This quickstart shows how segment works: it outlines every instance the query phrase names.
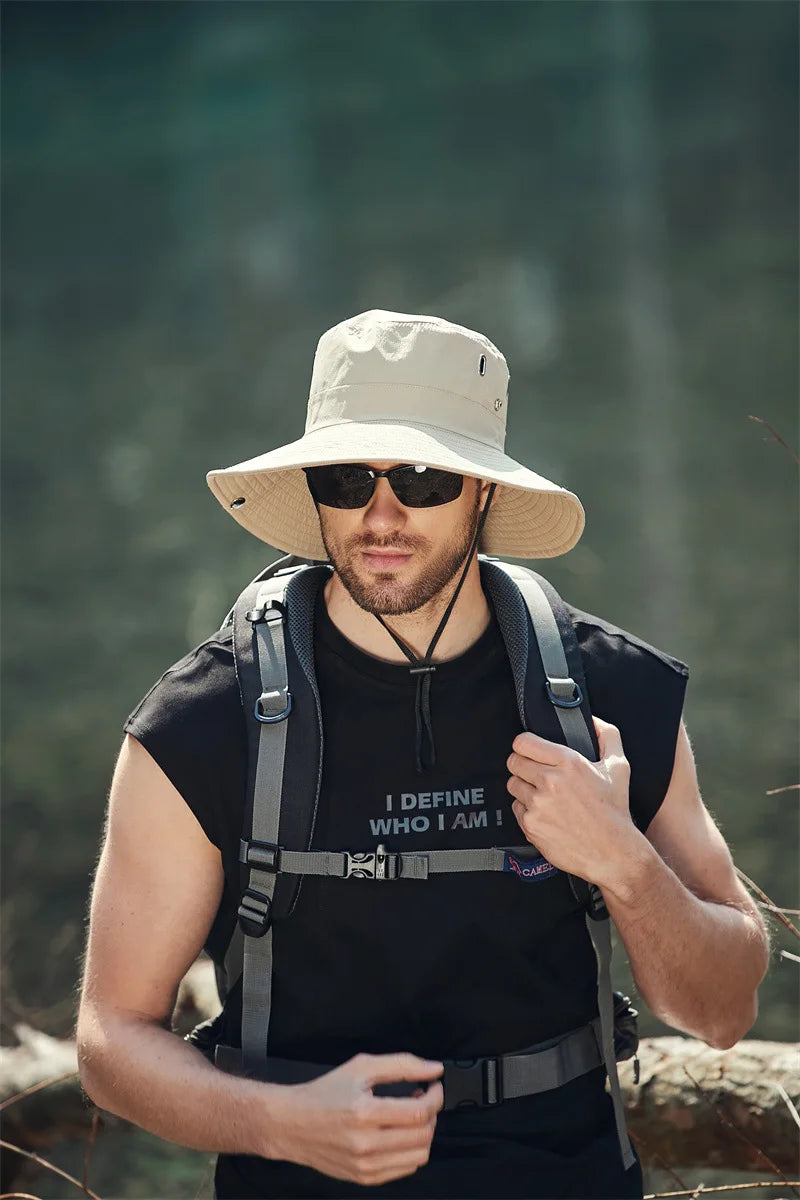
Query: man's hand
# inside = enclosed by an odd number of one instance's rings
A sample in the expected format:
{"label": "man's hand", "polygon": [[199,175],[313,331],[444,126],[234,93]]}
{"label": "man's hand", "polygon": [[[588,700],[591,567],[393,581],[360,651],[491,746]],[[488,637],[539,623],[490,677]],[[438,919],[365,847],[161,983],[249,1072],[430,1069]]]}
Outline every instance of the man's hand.
{"label": "man's hand", "polygon": [[[406,1053],[379,1055],[360,1054],[314,1081],[281,1089],[280,1103],[275,1108],[270,1136],[270,1158],[286,1160],[311,1167],[324,1174],[363,1185],[376,1185],[411,1174],[427,1162],[438,1113],[443,1103],[442,1083],[436,1082],[444,1066]],[[426,1092],[403,1098],[374,1096],[373,1085],[401,1080],[431,1082]]]}
{"label": "man's hand", "polygon": [[551,863],[562,870],[602,886],[624,872],[628,854],[642,837],[630,818],[628,795],[630,768],[623,751],[620,733],[616,727],[595,717],[594,722],[602,758],[594,764],[575,751],[528,732],[516,736],[507,764],[511,776],[506,787],[515,798],[512,808],[525,838]]}

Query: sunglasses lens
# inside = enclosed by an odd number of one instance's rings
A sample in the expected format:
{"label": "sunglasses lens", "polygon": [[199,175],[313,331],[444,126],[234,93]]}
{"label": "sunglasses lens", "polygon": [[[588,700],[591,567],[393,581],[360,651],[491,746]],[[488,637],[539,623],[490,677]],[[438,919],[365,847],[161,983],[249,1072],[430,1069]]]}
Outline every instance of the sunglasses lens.
{"label": "sunglasses lens", "polygon": [[410,467],[399,470],[389,477],[395,494],[402,504],[408,507],[431,507],[448,503],[458,498],[461,493],[463,485],[463,476],[442,470],[428,467],[420,470]]}
{"label": "sunglasses lens", "polygon": [[367,506],[374,490],[374,480],[368,470],[361,466],[346,464],[306,468],[306,475],[312,495],[318,502],[328,507],[343,509],[356,509]]}

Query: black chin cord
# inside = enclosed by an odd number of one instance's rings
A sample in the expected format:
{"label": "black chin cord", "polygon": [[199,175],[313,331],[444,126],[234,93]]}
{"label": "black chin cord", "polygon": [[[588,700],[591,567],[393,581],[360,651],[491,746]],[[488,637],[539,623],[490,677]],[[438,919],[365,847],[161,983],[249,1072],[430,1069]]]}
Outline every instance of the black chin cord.
{"label": "black chin cord", "polygon": [[419,658],[386,623],[380,614],[374,615],[410,662],[410,674],[416,676],[415,716],[416,720],[416,770],[419,775],[435,765],[436,757],[430,706],[431,678],[436,668],[431,659],[460,593],[482,533],[496,487],[493,482],[490,487],[486,502],[478,522],[475,534],[458,583],[423,658]]}

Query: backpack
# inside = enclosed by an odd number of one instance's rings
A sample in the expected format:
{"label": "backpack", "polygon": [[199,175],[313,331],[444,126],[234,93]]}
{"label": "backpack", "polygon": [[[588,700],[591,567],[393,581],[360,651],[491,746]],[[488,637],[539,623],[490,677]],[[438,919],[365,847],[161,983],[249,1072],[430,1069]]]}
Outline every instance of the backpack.
{"label": "backpack", "polygon": [[[313,660],[313,618],[317,593],[332,571],[330,565],[288,556],[271,565],[246,587],[221,626],[232,626],[236,675],[247,726],[248,750],[247,796],[240,849],[241,895],[237,922],[223,962],[215,967],[222,1002],[233,984],[242,976],[241,1048],[217,1044],[213,1049],[215,1065],[227,1071],[277,1083],[301,1083],[331,1070],[333,1066],[267,1057],[272,972],[272,921],[290,916],[306,874],[321,875],[387,881],[401,877],[424,881],[431,873],[505,870],[523,875],[542,859],[532,846],[390,852],[382,843],[370,850],[332,852],[311,849],[322,771],[322,718]],[[598,1017],[583,1028],[520,1053],[444,1064],[445,1110],[471,1104],[484,1105],[557,1087],[603,1064],[608,1076],[624,1169],[636,1162],[627,1133],[616,1061],[635,1056],[638,1040],[636,1014],[627,997],[612,992],[610,977],[611,940],[609,915],[598,886],[570,875],[570,885],[581,906],[598,963]],[[479,555],[482,586],[489,594],[507,650],[523,729],[529,729],[527,697],[543,686],[557,716],[564,743],[596,762],[599,756],[576,635],[568,609],[551,585],[532,570]],[[282,805],[287,721],[303,721],[304,744],[312,748],[305,779],[292,779],[293,805]],[[417,1084],[396,1082],[376,1086],[376,1094],[409,1095]],[[294,658],[293,687],[300,697],[290,691],[287,658]],[[202,1048],[203,1037],[188,1035]]]}

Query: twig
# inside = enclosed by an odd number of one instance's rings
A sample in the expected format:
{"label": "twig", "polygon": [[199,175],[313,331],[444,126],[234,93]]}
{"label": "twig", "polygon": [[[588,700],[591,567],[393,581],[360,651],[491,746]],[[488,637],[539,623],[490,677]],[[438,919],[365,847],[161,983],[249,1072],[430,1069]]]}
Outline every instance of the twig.
{"label": "twig", "polygon": [[201,1200],[201,1195],[206,1185],[206,1182],[208,1178],[215,1161],[213,1157],[208,1160],[208,1162],[203,1176],[199,1185],[195,1200]]}
{"label": "twig", "polygon": [[776,1083],[775,1085],[777,1090],[786,1104],[795,1123],[800,1127],[800,1115],[797,1110],[797,1109],[782,1084]]}
{"label": "twig", "polygon": [[670,1175],[681,1188],[686,1188],[685,1182],[666,1162],[657,1152],[652,1150],[644,1140],[638,1135],[629,1130],[629,1138],[636,1144],[637,1148],[641,1148],[644,1152],[652,1161],[654,1165],[658,1165]]}
{"label": "twig", "polygon": [[39,1200],[39,1198],[26,1193],[4,1193],[0,1196],[0,1200]]}
{"label": "twig", "polygon": [[700,1182],[695,1190],[692,1195],[692,1200],[697,1200],[704,1191],[705,1190],[705,1186],[703,1182]]}
{"label": "twig", "polygon": [[738,876],[762,901],[771,906],[771,910],[775,910],[773,914],[778,921],[799,938],[800,938],[800,930],[790,921],[783,915],[779,908],[763,890],[739,868],[735,867]]}
{"label": "twig", "polygon": [[[772,1180],[747,1183],[725,1185],[703,1188],[703,1194],[716,1193],[761,1188],[775,1188],[780,1186]],[[669,1197],[691,1196],[694,1189],[688,1189],[684,1191],[653,1193],[645,1195],[643,1200],[665,1200]],[[787,1187],[800,1187],[800,1181],[787,1181]]]}
{"label": "twig", "polygon": [[787,959],[800,963],[800,956],[794,954],[790,952],[785,950],[780,950],[780,956]]}
{"label": "twig", "polygon": [[[754,1150],[757,1154],[780,1178],[783,1183],[787,1186],[793,1187],[780,1169],[761,1148],[756,1145],[730,1118],[718,1103],[712,1100],[694,1078],[686,1066],[684,1065],[683,1070],[693,1085],[696,1091],[715,1113],[720,1121],[729,1128],[742,1140]],[[795,1191],[795,1195],[800,1196],[800,1192]]]}
{"label": "twig", "polygon": [[786,908],[784,907],[780,908],[774,905],[759,901],[759,906],[769,911],[774,912],[781,913],[792,916],[800,916],[800,909]]}
{"label": "twig", "polygon": [[770,432],[775,440],[784,447],[798,465],[800,465],[800,458],[795,451],[792,450],[786,442],[768,422],[762,418],[753,415],[749,415],[749,419],[761,424],[765,426]]}
{"label": "twig", "polygon": [[35,1084],[21,1092],[9,1097],[0,1104],[0,1112],[12,1104],[53,1084],[64,1081],[77,1075],[78,1071],[72,1071],[46,1079]]}
{"label": "twig", "polygon": [[10,1150],[23,1156],[52,1171],[70,1182],[92,1200],[100,1200],[96,1193],[85,1187],[75,1178],[42,1157],[4,1140],[0,1138],[0,1147]]}
{"label": "twig", "polygon": [[766,790],[765,795],[774,795],[793,790],[797,790],[800,789],[800,783],[795,783],[797,784],[788,785],[777,788]]}
{"label": "twig", "polygon": [[99,1107],[95,1106],[92,1119],[92,1124],[87,1145],[84,1161],[82,1184],[84,1190],[88,1190],[88,1178],[89,1168],[95,1143],[100,1122],[100,1112]]}

